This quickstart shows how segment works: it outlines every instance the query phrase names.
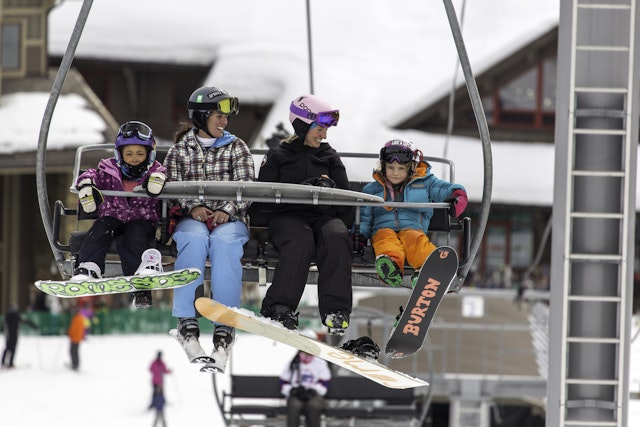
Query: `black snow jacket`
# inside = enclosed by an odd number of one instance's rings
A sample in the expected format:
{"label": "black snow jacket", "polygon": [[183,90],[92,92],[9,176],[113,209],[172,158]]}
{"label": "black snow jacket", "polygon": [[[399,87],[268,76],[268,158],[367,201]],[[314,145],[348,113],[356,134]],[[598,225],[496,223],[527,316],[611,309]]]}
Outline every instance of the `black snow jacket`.
{"label": "black snow jacket", "polygon": [[[257,180],[264,182],[275,182],[301,184],[310,179],[326,175],[330,177],[335,183],[335,188],[344,189],[349,189],[349,183],[345,167],[337,152],[327,143],[322,143],[317,149],[305,145],[297,139],[291,142],[283,142],[269,150],[262,161]],[[272,215],[281,214],[314,215],[324,215],[341,218],[347,223],[353,215],[353,207],[345,206],[279,204],[259,204],[262,212],[269,211]]]}

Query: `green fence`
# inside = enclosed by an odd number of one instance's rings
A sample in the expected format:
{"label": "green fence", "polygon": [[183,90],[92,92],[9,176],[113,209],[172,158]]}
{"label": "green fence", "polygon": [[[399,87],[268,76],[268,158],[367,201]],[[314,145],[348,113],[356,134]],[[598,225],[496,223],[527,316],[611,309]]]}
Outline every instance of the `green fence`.
{"label": "green fence", "polygon": [[[172,316],[170,307],[155,307],[147,309],[133,309],[129,308],[117,309],[102,309],[95,312],[91,325],[90,333],[95,335],[114,334],[157,333],[165,333],[176,327],[176,319]],[[19,333],[27,335],[39,334],[44,335],[65,335],[70,322],[71,313],[52,314],[48,312],[41,312],[34,311],[23,313],[23,317],[31,320],[39,326],[39,330],[35,331],[27,326],[22,326]],[[212,332],[213,328],[210,321],[206,319],[200,319],[201,332]],[[255,311],[256,307],[243,307]]]}

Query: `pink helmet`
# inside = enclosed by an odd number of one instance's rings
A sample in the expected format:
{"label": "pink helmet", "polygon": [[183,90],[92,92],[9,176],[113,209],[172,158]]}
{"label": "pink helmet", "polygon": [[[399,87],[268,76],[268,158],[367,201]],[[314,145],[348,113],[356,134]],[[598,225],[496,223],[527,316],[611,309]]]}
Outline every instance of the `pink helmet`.
{"label": "pink helmet", "polygon": [[294,99],[290,105],[290,109],[289,120],[298,134],[305,134],[309,129],[311,124],[315,122],[317,124],[324,127],[336,126],[339,119],[339,110],[333,110],[329,104],[314,95],[304,95]]}

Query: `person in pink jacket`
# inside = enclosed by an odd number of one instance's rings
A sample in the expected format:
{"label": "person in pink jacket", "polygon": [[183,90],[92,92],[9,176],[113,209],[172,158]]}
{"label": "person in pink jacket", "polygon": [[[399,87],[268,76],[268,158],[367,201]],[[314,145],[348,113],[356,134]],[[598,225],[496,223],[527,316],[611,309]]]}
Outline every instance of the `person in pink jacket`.
{"label": "person in pink jacket", "polygon": [[[158,393],[158,392],[162,393],[163,389],[164,375],[172,372],[168,369],[162,358],[162,352],[158,351],[156,357],[150,366],[149,369],[152,375],[152,396]],[[153,402],[149,405],[149,409],[153,407]]]}

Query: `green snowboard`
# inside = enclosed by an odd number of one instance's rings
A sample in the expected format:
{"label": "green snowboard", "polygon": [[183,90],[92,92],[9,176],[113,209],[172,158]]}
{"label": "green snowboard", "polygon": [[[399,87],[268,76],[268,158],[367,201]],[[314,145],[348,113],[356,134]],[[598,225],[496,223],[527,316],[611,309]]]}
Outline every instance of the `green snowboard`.
{"label": "green snowboard", "polygon": [[84,281],[45,280],[35,281],[35,286],[43,292],[57,297],[66,298],[114,294],[150,290],[159,290],[170,289],[187,285],[197,280],[201,275],[201,270],[194,268],[189,268],[174,271],[160,272],[155,274],[111,277]]}

